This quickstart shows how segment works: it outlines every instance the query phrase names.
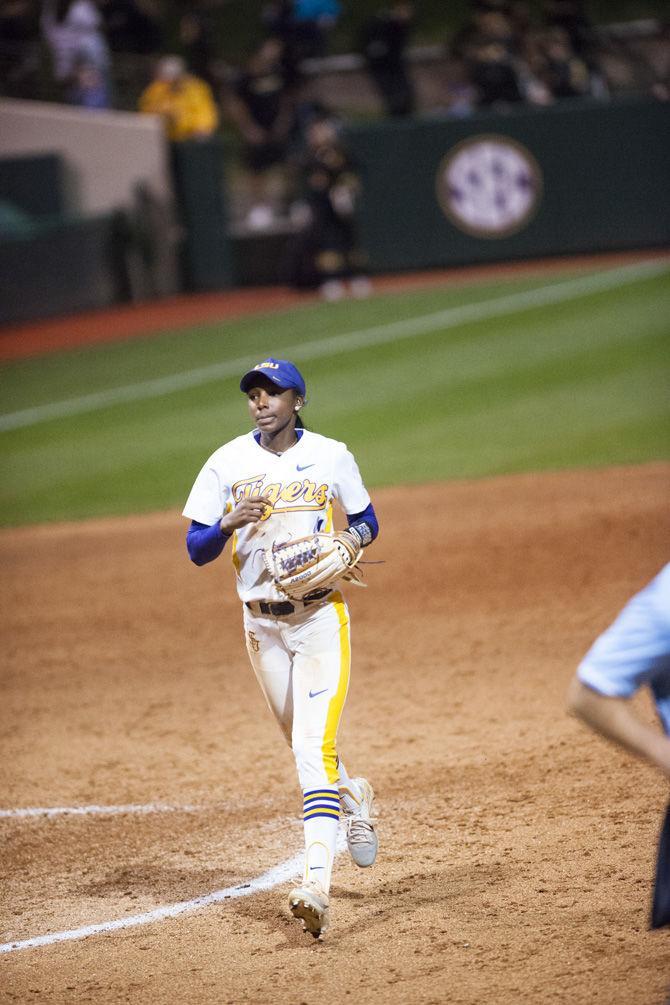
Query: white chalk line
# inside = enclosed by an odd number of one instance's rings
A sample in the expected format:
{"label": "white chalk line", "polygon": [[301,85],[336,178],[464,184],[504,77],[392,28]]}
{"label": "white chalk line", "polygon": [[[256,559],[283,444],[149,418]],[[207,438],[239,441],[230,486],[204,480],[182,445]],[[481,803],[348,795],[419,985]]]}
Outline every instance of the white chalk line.
{"label": "white chalk line", "polygon": [[[496,297],[486,301],[449,308],[425,315],[283,347],[282,352],[285,357],[305,361],[370,347],[424,334],[562,302],[611,289],[670,271],[667,261],[649,260],[575,279],[563,280],[546,286]],[[88,413],[117,404],[150,399],[242,374],[256,360],[247,356],[185,371],[168,376],[109,389],[70,399],[50,403],[0,415],[0,432],[32,426],[47,421]]]}
{"label": "white chalk line", "polygon": [[[172,918],[199,910],[224,901],[248,896],[261,891],[266,891],[302,875],[304,855],[303,850],[249,882],[211,892],[189,900],[163,906],[147,912],[127,917],[7,943],[0,944],[0,953],[6,954],[18,951],[82,939],[95,935],[137,927]],[[337,852],[342,852],[346,846],[345,832],[342,828],[338,833]]]}
{"label": "white chalk line", "polygon": [[188,813],[199,812],[209,807],[190,805],[174,805],[153,803],[151,804],[105,805],[96,805],[65,807],[35,807],[0,809],[0,819],[17,818],[51,818],[65,815],[74,816],[97,815],[117,815],[179,812]]}
{"label": "white chalk line", "polygon": [[296,876],[302,869],[305,854],[301,852],[248,883],[215,891],[190,900],[164,906],[142,914],[35,937],[15,942],[0,944],[0,953],[6,953],[68,941],[74,941],[94,935],[140,926],[174,917],[230,899],[240,898],[262,890],[269,889]]}
{"label": "white chalk line", "polygon": [[[225,811],[230,810],[230,804],[222,802],[203,804],[166,804],[160,803],[138,804],[70,806],[5,808],[0,810],[0,819],[48,819],[60,816],[77,816],[100,815],[106,816],[139,814],[143,815],[165,813],[193,813]],[[244,802],[235,801],[235,810],[256,809],[260,806],[271,808],[276,805],[276,799],[257,799]],[[280,819],[285,823],[299,818],[286,816]],[[261,826],[265,828],[276,825],[276,821],[271,821]]]}

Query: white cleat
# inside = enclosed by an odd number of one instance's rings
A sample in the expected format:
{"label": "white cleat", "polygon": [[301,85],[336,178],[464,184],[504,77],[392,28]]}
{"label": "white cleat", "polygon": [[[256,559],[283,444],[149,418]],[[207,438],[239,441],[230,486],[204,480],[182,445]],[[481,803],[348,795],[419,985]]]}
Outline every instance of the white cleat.
{"label": "white cleat", "polygon": [[315,938],[319,938],[329,928],[329,899],[318,881],[307,880],[297,887],[293,889],[289,895],[289,907],[292,914],[295,918],[302,920],[304,930],[310,933]]}
{"label": "white cleat", "polygon": [[373,822],[374,806],[374,791],[370,783],[364,778],[353,779],[362,797],[358,808],[354,812],[345,810],[345,815],[347,830],[347,846],[354,863],[361,868],[366,868],[372,866],[376,859],[378,848],[378,840]]}
{"label": "white cleat", "polygon": [[365,299],[371,296],[373,289],[370,280],[364,276],[360,276],[352,279],[349,284],[350,292],[355,299]]}
{"label": "white cleat", "polygon": [[319,292],[322,298],[329,302],[335,302],[343,299],[346,295],[346,288],[343,282],[337,279],[332,279],[324,282],[319,288]]}

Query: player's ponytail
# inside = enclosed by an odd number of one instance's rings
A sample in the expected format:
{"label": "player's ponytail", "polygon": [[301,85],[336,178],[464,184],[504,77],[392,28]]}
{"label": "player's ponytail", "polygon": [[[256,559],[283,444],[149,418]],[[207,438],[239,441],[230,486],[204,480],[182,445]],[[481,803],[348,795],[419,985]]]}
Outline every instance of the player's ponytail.
{"label": "player's ponytail", "polygon": [[302,429],[306,429],[306,428],[299,414],[297,414],[295,424],[296,428]]}

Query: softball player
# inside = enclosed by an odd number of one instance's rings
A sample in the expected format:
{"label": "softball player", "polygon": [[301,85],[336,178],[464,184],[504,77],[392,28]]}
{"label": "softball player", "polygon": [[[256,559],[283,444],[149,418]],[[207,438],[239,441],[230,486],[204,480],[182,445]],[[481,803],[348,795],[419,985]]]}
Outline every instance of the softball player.
{"label": "softball player", "polygon": [[[570,710],[598,732],[656,766],[666,777],[670,777],[670,563],[645,588],[631,599],[611,626],[599,637],[581,662],[569,689],[568,700]],[[653,928],[670,925],[670,808],[669,804],[660,839],[651,923]],[[626,701],[642,686],[650,687],[664,733],[641,722]]]}
{"label": "softball player", "polygon": [[349,611],[338,589],[319,590],[300,601],[285,599],[264,567],[263,551],[274,543],[333,528],[333,501],[346,512],[350,532],[366,547],[378,535],[378,521],[354,459],[344,444],[304,429],[298,414],[306,402],[305,380],[292,362],[268,358],[242,377],[240,384],[256,429],[223,445],[211,455],[196,478],[182,515],[192,520],[186,537],[190,558],[200,566],[220,556],[229,538],[243,612],[247,651],[261,689],[294,754],[303,797],[305,864],[303,883],[290,892],[289,909],[316,938],[327,929],[330,885],[340,810],[347,820],[347,843],[354,862],[363,868],[373,865],[377,852],[377,837],[372,819],[374,790],[364,778],[350,778],[336,751],[336,736],[348,688],[350,665]]}

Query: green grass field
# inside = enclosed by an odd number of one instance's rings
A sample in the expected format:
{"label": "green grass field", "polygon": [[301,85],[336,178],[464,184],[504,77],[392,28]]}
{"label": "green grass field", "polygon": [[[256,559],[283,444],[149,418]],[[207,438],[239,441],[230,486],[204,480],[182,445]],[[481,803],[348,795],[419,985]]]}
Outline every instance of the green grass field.
{"label": "green grass field", "polygon": [[[286,312],[57,354],[4,366],[0,446],[3,468],[0,522],[6,525],[165,509],[182,504],[203,461],[218,445],[249,428],[244,398],[237,388],[240,372],[267,355],[292,356],[307,378],[309,405],[303,416],[309,428],[346,441],[355,453],[368,486],[666,458],[670,455],[670,269],[648,273],[623,270],[601,274],[591,289],[583,275],[379,296],[365,302],[313,305]],[[81,397],[106,392],[134,399],[103,404]],[[150,382],[171,377],[182,384],[169,391]],[[43,409],[64,401],[64,415],[49,418]]]}

